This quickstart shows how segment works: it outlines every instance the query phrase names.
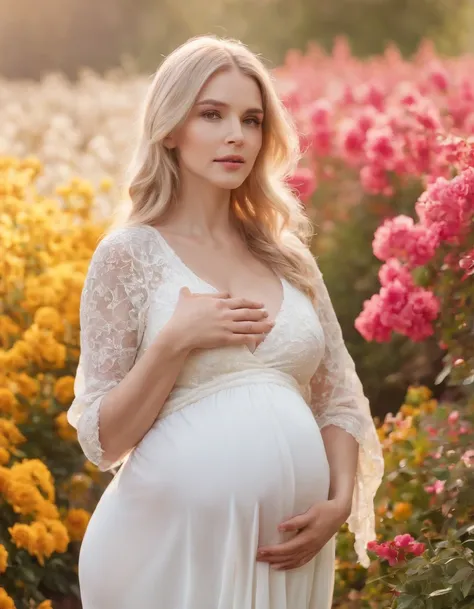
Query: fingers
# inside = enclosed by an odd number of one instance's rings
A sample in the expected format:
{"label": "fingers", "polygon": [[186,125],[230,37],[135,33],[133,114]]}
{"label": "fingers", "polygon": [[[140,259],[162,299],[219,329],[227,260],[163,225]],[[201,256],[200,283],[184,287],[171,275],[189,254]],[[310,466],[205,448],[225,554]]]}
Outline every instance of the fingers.
{"label": "fingers", "polygon": [[304,545],[307,539],[303,537],[303,533],[299,533],[294,537],[287,541],[273,546],[262,547],[258,549],[257,557],[263,557],[265,558],[282,556],[300,553],[303,544]]}
{"label": "fingers", "polygon": [[264,307],[264,303],[259,302],[257,301],[253,301],[249,299],[238,297],[231,297],[227,300],[226,305],[231,309],[260,309]]}
{"label": "fingers", "polygon": [[315,555],[306,553],[287,561],[273,564],[270,565],[273,570],[287,570],[299,568],[303,566],[309,562]]}
{"label": "fingers", "polygon": [[268,317],[268,312],[264,309],[261,308],[257,309],[244,308],[240,309],[235,309],[232,314],[232,321],[261,321],[263,319]]}
{"label": "fingers", "polygon": [[239,321],[231,322],[230,326],[230,330],[235,334],[251,334],[255,335],[266,334],[273,328],[275,322],[268,320],[262,321]]}
{"label": "fingers", "polygon": [[[230,334],[230,336],[227,340],[227,344],[232,345],[246,345],[250,350],[253,353],[257,346],[261,343],[263,339],[261,334]],[[265,335],[262,336],[265,338]]]}

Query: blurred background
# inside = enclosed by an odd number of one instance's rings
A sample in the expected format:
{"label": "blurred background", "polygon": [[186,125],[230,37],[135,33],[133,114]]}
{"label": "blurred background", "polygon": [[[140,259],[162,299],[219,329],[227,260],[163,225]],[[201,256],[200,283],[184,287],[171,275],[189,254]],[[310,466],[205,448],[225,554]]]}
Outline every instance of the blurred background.
{"label": "blurred background", "polygon": [[354,54],[362,57],[382,52],[390,41],[394,41],[405,56],[414,53],[422,38],[430,38],[440,53],[455,54],[474,49],[474,8],[471,0],[205,0],[42,0],[38,3],[27,0],[0,0],[0,74],[8,78],[40,78],[42,74],[58,70],[74,78],[82,67],[87,66],[101,73],[126,61],[132,61],[140,71],[154,71],[162,56],[191,36],[209,33],[241,39],[266,58],[270,64],[279,65],[290,48],[303,50],[309,41],[315,41],[330,50],[337,35],[347,36]]}

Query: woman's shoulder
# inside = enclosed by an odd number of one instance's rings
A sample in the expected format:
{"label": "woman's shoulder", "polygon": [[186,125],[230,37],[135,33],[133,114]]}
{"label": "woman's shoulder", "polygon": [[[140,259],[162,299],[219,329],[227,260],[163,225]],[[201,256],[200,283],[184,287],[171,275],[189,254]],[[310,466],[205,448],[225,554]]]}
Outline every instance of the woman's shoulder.
{"label": "woman's shoulder", "polygon": [[130,275],[142,272],[156,274],[164,264],[164,258],[161,244],[154,233],[154,229],[147,225],[118,226],[105,234],[99,242],[93,254],[91,262],[105,266],[108,270],[118,269],[122,272],[126,270]]}
{"label": "woman's shoulder", "polygon": [[132,226],[122,226],[112,229],[103,236],[97,246],[95,253],[109,252],[112,250],[126,254],[127,253],[138,259],[148,257],[152,254],[161,255],[162,251],[161,245],[155,234],[155,230],[150,225],[134,225]]}

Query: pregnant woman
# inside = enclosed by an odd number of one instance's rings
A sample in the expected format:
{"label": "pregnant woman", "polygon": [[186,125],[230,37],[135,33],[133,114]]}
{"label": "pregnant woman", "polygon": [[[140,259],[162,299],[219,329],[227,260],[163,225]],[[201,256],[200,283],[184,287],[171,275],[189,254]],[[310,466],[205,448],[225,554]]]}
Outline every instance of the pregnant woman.
{"label": "pregnant woman", "polygon": [[347,519],[355,537],[360,562],[367,564],[366,543],[374,538],[373,498],[382,476],[381,452],[367,400],[347,349],[320,270],[308,248],[312,226],[285,180],[298,163],[298,137],[263,63],[240,42],[207,36],[191,39],[168,56],[157,71],[144,104],[141,133],[129,184],[130,204],[126,218],[115,222],[92,256],[81,299],[81,354],[76,378],[75,399],[67,414],[86,456],[103,471],[116,470],[92,516],[79,553],[79,578],[83,609],[330,609],[333,591],[336,532]]}

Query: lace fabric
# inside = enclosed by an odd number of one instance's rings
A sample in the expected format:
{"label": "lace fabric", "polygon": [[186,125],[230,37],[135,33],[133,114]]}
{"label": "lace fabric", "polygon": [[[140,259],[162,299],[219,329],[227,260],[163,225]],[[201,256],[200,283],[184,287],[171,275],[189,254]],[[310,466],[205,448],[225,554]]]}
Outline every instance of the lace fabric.
{"label": "lace fabric", "polygon": [[105,460],[100,438],[100,405],[106,394],[122,380],[134,364],[143,337],[150,300],[151,289],[159,283],[160,265],[150,242],[143,242],[141,230],[135,228],[118,230],[105,237],[99,244],[92,257],[82,292],[80,305],[81,351],[74,384],[75,398],[67,413],[68,422],[77,429],[78,439],[85,456],[103,472],[121,465],[127,455],[114,462]]}
{"label": "lace fabric", "polygon": [[[75,398],[67,414],[69,423],[77,429],[79,442],[86,457],[102,471],[118,468],[131,451],[113,462],[106,460],[100,439],[100,407],[103,399],[126,375],[154,338],[173,310],[180,287],[185,284],[198,291],[208,291],[203,283],[175,259],[154,227],[139,226],[118,229],[105,237],[99,244],[92,257],[81,297],[80,312],[81,334],[81,352],[74,386]],[[189,358],[177,382],[180,392],[195,391],[197,387],[233,372],[245,373],[248,369],[275,369],[295,379],[312,410],[320,428],[332,425],[340,427],[355,437],[360,446],[356,483],[351,514],[348,523],[356,538],[356,550],[361,564],[368,566],[366,544],[375,537],[373,498],[383,475],[383,462],[380,445],[365,396],[352,359],[345,346],[341,330],[320,270],[316,264],[316,284],[317,302],[314,309],[308,298],[287,283],[285,300],[276,325],[254,355],[246,347],[204,351]]]}
{"label": "lace fabric", "polygon": [[369,560],[366,550],[367,543],[375,538],[374,497],[383,477],[384,465],[382,450],[371,414],[369,402],[364,393],[362,385],[356,371],[355,364],[345,345],[341,329],[320,269],[316,265],[316,290],[317,298],[316,311],[325,333],[325,353],[311,381],[311,408],[321,429],[329,425],[334,425],[343,429],[357,440],[359,447],[359,457],[351,512],[348,522],[349,529],[355,534],[355,550],[362,565],[368,566]]}

